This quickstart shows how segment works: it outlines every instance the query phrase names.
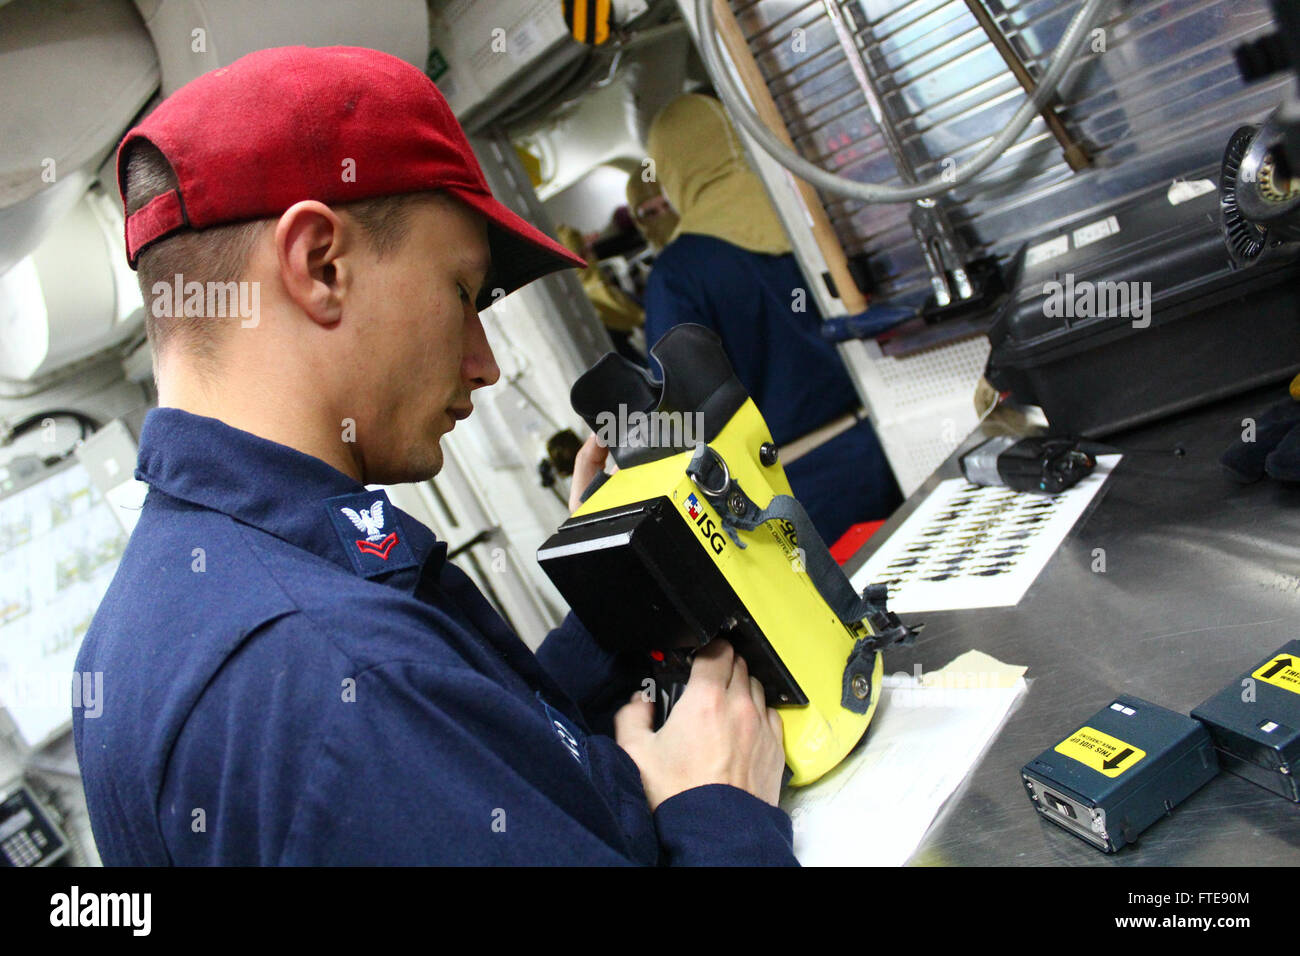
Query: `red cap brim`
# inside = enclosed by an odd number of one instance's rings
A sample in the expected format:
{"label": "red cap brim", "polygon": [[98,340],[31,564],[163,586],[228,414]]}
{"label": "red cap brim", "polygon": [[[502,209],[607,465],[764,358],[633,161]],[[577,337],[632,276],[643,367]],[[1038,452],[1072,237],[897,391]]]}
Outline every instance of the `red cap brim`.
{"label": "red cap brim", "polygon": [[481,311],[495,301],[534,280],[564,268],[586,268],[587,262],[491,197],[476,191],[444,186],[446,191],[484,216],[487,221],[491,263],[489,274],[476,304]]}

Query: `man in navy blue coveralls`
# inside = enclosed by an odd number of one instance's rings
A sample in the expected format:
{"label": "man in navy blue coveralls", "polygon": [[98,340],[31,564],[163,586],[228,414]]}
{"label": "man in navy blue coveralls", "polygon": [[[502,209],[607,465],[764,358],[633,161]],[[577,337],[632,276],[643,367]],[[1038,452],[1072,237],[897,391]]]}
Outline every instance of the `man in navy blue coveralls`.
{"label": "man in navy blue coveralls", "polygon": [[[832,545],[855,523],[887,518],[903,499],[871,422],[862,414],[855,388],[834,346],[821,337],[822,317],[792,252],[789,239],[761,181],[749,167],[737,135],[720,102],[700,94],[683,94],[664,106],[650,127],[649,145],[663,191],[680,217],[674,235],[655,261],[645,293],[647,346],[653,347],[672,327],[685,323],[702,324],[717,334],[739,379],[757,405],[780,451],[787,479],[823,539]],[[791,453],[800,441],[813,444],[798,457]]]}
{"label": "man in navy blue coveralls", "polygon": [[[372,50],[287,48],[252,54],[177,91],[122,142],[118,168],[127,211],[127,252],[145,290],[160,400],[142,428],[137,476],[150,486],[143,513],[77,659],[78,672],[103,674],[105,702],[98,718],[74,710],[74,733],[96,843],[105,864],[792,864],[791,822],[776,805],[782,762],[779,718],[725,641],[700,652],[687,690],[662,730],[651,729],[652,704],[635,694],[615,715],[615,739],[592,732],[585,711],[619,688],[619,669],[571,614],[533,655],[446,554],[432,532],[368,486],[428,479],[442,466],[439,439],[471,411],[470,394],[499,378],[477,309],[539,275],[576,263],[559,246],[493,201],[461,131],[433,84],[414,67]],[[175,270],[184,280],[256,282],[259,314],[229,318],[160,309],[154,279]],[[579,459],[578,488],[603,465],[603,451],[589,441]],[[240,250],[234,259],[213,255],[213,243]],[[309,128],[312,149],[290,148]]]}

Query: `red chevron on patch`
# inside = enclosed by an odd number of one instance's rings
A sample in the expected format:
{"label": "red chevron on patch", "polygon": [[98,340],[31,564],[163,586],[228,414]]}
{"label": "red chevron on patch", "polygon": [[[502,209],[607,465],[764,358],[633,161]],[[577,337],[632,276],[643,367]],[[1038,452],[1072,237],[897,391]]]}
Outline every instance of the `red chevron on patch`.
{"label": "red chevron on patch", "polygon": [[397,542],[397,534],[391,532],[380,542],[374,543],[364,540],[357,540],[356,545],[361,552],[375,555],[386,561],[393,547]]}

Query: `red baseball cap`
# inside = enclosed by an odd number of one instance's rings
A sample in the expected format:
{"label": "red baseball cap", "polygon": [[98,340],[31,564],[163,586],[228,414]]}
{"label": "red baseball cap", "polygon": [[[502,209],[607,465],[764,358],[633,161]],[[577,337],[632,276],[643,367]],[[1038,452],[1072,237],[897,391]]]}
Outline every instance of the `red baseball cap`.
{"label": "red baseball cap", "polygon": [[396,194],[441,189],[486,217],[492,264],[477,305],[481,309],[492,303],[496,288],[508,293],[535,279],[565,267],[585,267],[587,263],[494,199],[465,135],[444,97],[424,73],[401,59],[376,50],[350,47],[283,47],[257,51],[199,77],[173,93],[124,138],[117,152],[117,180],[125,203],[123,154],[130,144],[143,139],[160,150],[174,170],[180,187],[156,197],[125,220],[127,258],[134,270],[141,250],[178,230],[275,217],[295,203],[310,199],[334,205]]}

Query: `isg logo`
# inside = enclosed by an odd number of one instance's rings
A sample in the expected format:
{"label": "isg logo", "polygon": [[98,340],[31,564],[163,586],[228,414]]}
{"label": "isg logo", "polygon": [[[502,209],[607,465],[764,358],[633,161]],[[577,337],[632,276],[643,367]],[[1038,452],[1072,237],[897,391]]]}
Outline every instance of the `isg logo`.
{"label": "isg logo", "polygon": [[718,529],[713,519],[709,517],[703,506],[693,492],[686,499],[684,503],[686,512],[711,546],[715,554],[721,554],[726,545],[726,538]]}

